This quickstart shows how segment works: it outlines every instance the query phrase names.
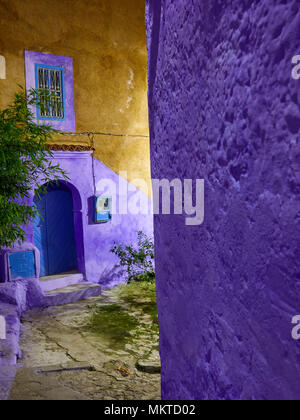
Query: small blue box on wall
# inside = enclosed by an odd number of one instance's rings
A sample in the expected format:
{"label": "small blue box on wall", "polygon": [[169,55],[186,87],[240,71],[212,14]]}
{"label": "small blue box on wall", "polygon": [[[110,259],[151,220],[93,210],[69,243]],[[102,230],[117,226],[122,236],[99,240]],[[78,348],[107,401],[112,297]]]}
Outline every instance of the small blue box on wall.
{"label": "small blue box on wall", "polygon": [[11,281],[19,279],[23,279],[32,278],[36,277],[36,272],[35,251],[24,251],[22,252],[16,252],[8,254],[9,269],[9,278]]}
{"label": "small blue box on wall", "polygon": [[112,219],[112,197],[108,196],[95,196],[94,199],[95,206],[94,211],[94,222],[98,224],[110,222]]}

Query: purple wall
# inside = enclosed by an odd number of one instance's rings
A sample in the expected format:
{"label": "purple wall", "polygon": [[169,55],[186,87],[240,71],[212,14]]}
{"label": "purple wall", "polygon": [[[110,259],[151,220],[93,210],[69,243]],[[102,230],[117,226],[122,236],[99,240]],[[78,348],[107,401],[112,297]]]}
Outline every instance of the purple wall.
{"label": "purple wall", "polygon": [[[96,159],[94,159],[94,169],[96,194],[113,193],[112,190],[98,189],[99,181],[107,179],[116,184],[117,201],[119,201],[119,182],[121,178],[122,185],[130,188],[128,195],[128,201],[137,194],[142,198],[142,211],[146,214],[114,214],[111,222],[99,225],[93,223],[93,215],[92,198],[94,194],[93,169],[91,152],[60,151],[54,153],[53,163],[58,163],[67,173],[70,179],[67,184],[73,193],[75,230],[79,271],[85,274],[88,281],[104,285],[118,283],[126,278],[116,266],[118,259],[109,251],[115,241],[119,241],[127,244],[136,242],[138,230],[140,230],[153,237],[153,229],[152,202],[147,196]],[[33,242],[33,228],[31,224],[26,229],[28,242]]]}
{"label": "purple wall", "polygon": [[291,339],[292,317],[300,313],[300,295],[299,204],[300,180],[299,172],[300,82],[292,79],[292,57],[300,53],[300,16],[298,0],[230,0],[147,0],[146,15],[148,31],[150,128],[153,178],[204,178],[206,191],[205,222],[201,227],[186,227],[182,216],[155,216],[156,261],[162,366],[162,396],[167,399],[300,399],[300,343]]}
{"label": "purple wall", "polygon": [[[65,107],[64,106],[65,118],[63,121],[47,120],[41,120],[43,124],[50,124],[55,129],[67,132],[75,132],[75,121],[74,98],[73,66],[73,58],[59,55],[55,55],[30,51],[25,51],[25,60],[26,82],[26,91],[28,92],[32,89],[37,89],[35,77],[35,64],[64,67],[64,89],[65,95],[64,99]],[[33,113],[36,118],[36,105],[31,107]]]}

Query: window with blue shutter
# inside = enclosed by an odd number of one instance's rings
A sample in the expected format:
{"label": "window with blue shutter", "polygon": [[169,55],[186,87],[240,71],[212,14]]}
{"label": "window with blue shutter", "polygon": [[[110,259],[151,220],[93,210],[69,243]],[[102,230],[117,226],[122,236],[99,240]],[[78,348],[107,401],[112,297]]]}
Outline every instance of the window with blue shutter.
{"label": "window with blue shutter", "polygon": [[37,118],[41,120],[46,120],[65,121],[65,115],[64,72],[64,67],[59,67],[39,64],[35,64],[36,89],[43,91],[44,89],[54,97],[50,98],[41,94],[39,99],[43,103],[43,107],[37,106]]}

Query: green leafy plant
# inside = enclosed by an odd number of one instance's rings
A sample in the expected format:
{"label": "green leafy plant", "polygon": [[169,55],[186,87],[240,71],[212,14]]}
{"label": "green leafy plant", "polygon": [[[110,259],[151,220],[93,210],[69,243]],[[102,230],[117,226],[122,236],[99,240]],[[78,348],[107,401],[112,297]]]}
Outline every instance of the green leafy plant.
{"label": "green leafy plant", "polygon": [[117,255],[120,261],[120,266],[125,267],[127,271],[128,277],[128,282],[137,281],[154,282],[155,278],[154,263],[154,245],[152,240],[145,234],[139,230],[138,235],[137,248],[133,245],[125,245],[115,241],[114,245],[110,251],[116,255]]}
{"label": "green leafy plant", "polygon": [[13,246],[17,241],[20,245],[25,239],[24,227],[35,215],[37,211],[30,203],[30,192],[35,189],[39,195],[46,191],[45,184],[51,181],[56,182],[59,178],[68,179],[65,171],[51,161],[53,155],[47,146],[52,140],[52,135],[59,133],[49,125],[41,125],[35,122],[30,107],[37,104],[42,110],[50,100],[55,101],[55,97],[46,91],[31,90],[28,94],[21,88],[15,95],[11,105],[0,111],[0,248]]}

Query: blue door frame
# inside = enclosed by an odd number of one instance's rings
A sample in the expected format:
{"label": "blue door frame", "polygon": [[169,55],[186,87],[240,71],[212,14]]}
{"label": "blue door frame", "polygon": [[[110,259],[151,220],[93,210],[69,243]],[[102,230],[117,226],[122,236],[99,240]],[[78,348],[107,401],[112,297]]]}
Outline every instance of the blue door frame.
{"label": "blue door frame", "polygon": [[34,223],[34,240],[35,246],[40,250],[40,276],[47,276],[75,270],[77,269],[77,259],[74,228],[73,201],[72,194],[68,188],[62,184],[57,185],[50,185],[47,190],[46,194],[42,195],[40,199],[36,196],[34,201],[39,213],[35,218]]}

